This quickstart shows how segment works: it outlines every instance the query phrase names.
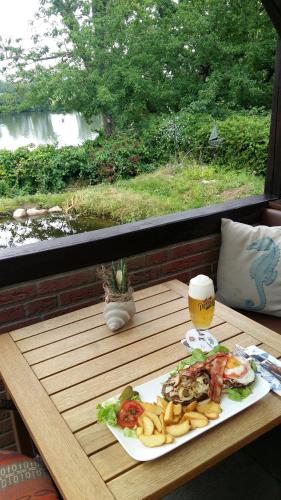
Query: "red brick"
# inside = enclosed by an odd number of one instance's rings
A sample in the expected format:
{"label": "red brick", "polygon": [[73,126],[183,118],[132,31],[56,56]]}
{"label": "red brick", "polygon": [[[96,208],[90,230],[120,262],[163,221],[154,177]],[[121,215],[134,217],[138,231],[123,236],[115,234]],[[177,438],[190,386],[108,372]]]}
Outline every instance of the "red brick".
{"label": "red brick", "polygon": [[36,289],[35,284],[26,284],[28,285],[15,286],[7,288],[2,288],[0,294],[0,306],[6,304],[11,304],[30,299],[36,296]]}
{"label": "red brick", "polygon": [[133,273],[130,277],[131,278],[131,282],[133,286],[136,284],[142,283],[144,287],[145,286],[150,286],[150,281],[157,279],[162,274],[161,271],[161,267],[159,266],[157,267],[153,267],[148,269],[144,269],[138,272]]}
{"label": "red brick", "polygon": [[57,306],[57,297],[53,296],[52,297],[42,298],[40,298],[37,300],[26,304],[27,315],[30,316],[34,315],[41,314],[46,311],[48,311],[56,308]]}
{"label": "red brick", "polygon": [[71,306],[61,307],[61,308],[57,310],[42,316],[42,320],[50,319],[54,317],[75,311],[75,310],[90,306],[97,303],[104,301],[104,297],[105,296],[101,295],[99,296],[93,297],[89,300],[69,305]]}
{"label": "red brick", "polygon": [[9,308],[0,310],[0,322],[2,323],[7,322],[11,322],[15,320],[24,318],[25,316],[25,311],[24,307],[22,305]]}
{"label": "red brick", "polygon": [[59,299],[60,297],[60,304],[63,305],[74,303],[85,300],[88,298],[93,298],[101,294],[102,290],[102,288],[101,284],[95,284],[85,287],[81,287],[76,289],[70,290],[60,294]]}
{"label": "red brick", "polygon": [[145,255],[139,255],[141,256],[131,257],[127,260],[128,271],[129,270],[134,270],[145,267]]}
{"label": "red brick", "polygon": [[215,249],[208,252],[205,252],[201,255],[204,257],[204,261],[207,262],[218,262],[219,254],[219,249]]}
{"label": "red brick", "polygon": [[148,266],[156,264],[159,264],[168,260],[168,254],[167,250],[162,250],[160,251],[159,251],[147,254],[146,259],[146,263]]}
{"label": "red brick", "polygon": [[95,278],[94,269],[89,269],[81,271],[76,271],[70,274],[70,273],[59,276],[49,279],[43,280],[38,283],[38,290],[39,294],[53,293],[53,292],[75,287],[81,285],[86,284],[92,282]]}
{"label": "red brick", "polygon": [[187,271],[193,267],[201,265],[204,261],[204,259],[203,254],[195,254],[197,255],[189,256],[183,259],[179,259],[171,261],[162,265],[162,268],[163,274],[174,273],[183,269]]}
{"label": "red brick", "polygon": [[219,247],[221,240],[220,235],[212,235],[202,239],[193,241],[178,245],[170,249],[170,254],[173,259],[174,258],[190,255],[206,250]]}
{"label": "red brick", "polygon": [[190,270],[190,279],[193,277],[198,275],[199,274],[204,274],[212,278],[213,278],[212,272],[212,268],[211,265],[206,265],[204,266],[203,266]]}

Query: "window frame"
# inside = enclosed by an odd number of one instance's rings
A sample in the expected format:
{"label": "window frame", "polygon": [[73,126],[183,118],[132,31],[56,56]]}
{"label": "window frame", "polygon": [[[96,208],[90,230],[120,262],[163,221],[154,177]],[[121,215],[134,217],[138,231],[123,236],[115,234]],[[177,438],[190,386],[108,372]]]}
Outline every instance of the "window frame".
{"label": "window frame", "polygon": [[[105,262],[159,248],[183,241],[187,241],[214,233],[220,233],[220,219],[224,217],[253,224],[260,221],[262,210],[267,206],[268,202],[281,198],[281,41],[278,37],[276,57],[271,124],[269,140],[269,150],[266,173],[264,194],[224,203],[163,216],[150,218],[136,222],[51,240],[15,248],[5,249],[0,254],[0,286],[5,286],[73,270]],[[281,35],[281,7],[280,0],[261,0],[279,35]]]}

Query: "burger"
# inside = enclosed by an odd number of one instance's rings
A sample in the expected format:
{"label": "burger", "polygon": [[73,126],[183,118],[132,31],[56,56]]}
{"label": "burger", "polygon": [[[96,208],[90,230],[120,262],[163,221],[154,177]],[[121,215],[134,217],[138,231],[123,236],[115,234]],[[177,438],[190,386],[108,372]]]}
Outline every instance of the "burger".
{"label": "burger", "polygon": [[162,394],[165,400],[172,401],[176,404],[181,403],[182,405],[186,405],[194,401],[201,401],[208,398],[210,380],[210,376],[208,372],[204,367],[204,363],[199,362],[186,369],[179,370],[176,374],[171,376],[163,385],[162,390]]}
{"label": "burger", "polygon": [[176,404],[180,403],[186,405],[194,401],[198,402],[208,398],[216,402],[220,401],[222,391],[228,389],[234,389],[244,388],[250,385],[255,379],[255,373],[248,360],[234,355],[230,353],[218,352],[206,358],[206,360],[197,362],[187,368],[181,369],[174,375],[174,373],[163,385],[162,390],[162,394],[166,401],[172,401]]}

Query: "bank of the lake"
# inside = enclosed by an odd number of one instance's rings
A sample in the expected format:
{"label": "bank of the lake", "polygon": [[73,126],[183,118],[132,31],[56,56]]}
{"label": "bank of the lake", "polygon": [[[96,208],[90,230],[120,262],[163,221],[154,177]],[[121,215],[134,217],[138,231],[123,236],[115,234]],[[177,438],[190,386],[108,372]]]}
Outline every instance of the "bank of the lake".
{"label": "bank of the lake", "polygon": [[185,160],[173,165],[163,167],[151,173],[140,175],[132,179],[118,181],[114,184],[104,183],[91,187],[69,190],[58,193],[39,194],[0,199],[0,212],[12,212],[15,208],[35,206],[48,208],[59,204],[66,214],[78,214],[82,216],[91,216],[106,220],[110,219],[118,223],[125,223],[143,219],[149,217],[195,208],[262,193],[264,185],[264,177],[250,174],[245,171],[238,171],[223,168],[214,164],[205,165],[191,161]]}

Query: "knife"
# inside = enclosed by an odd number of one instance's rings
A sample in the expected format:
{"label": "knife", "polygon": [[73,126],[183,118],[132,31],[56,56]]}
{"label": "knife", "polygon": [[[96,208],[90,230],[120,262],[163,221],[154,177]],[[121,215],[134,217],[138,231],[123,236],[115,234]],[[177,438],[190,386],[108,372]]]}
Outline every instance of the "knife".
{"label": "knife", "polygon": [[277,365],[257,354],[252,354],[251,357],[256,361],[259,363],[270,372],[277,378],[281,381],[281,368],[277,366]]}

